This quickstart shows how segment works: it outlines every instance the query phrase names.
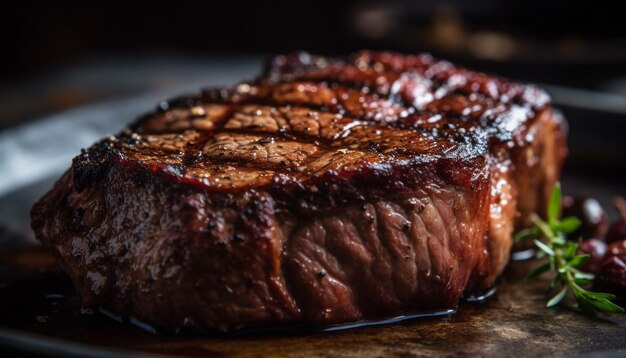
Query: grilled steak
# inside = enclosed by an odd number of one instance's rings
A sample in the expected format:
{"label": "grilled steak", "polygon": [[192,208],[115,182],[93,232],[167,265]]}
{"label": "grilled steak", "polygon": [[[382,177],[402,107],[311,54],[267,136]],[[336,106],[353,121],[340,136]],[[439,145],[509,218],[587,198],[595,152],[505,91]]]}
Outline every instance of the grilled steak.
{"label": "grilled steak", "polygon": [[548,96],[538,88],[459,68],[426,55],[360,52],[346,59],[327,58],[302,53],[274,58],[260,79],[228,89],[216,89],[164,103],[117,135],[101,140],[75,158],[70,168],[32,210],[32,226],[38,238],[54,249],[64,269],[72,279],[86,307],[104,307],[118,315],[133,316],[162,330],[181,327],[227,331],[260,326],[341,324],[420,311],[455,307],[464,293],[491,287],[508,261],[513,227],[527,219],[528,214],[543,207],[566,153],[564,122],[552,112]]}

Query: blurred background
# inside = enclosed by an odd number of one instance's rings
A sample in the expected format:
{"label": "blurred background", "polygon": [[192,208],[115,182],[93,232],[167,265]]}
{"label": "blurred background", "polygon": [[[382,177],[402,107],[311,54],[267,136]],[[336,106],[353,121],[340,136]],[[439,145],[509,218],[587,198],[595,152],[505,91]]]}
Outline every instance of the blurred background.
{"label": "blurred background", "polygon": [[126,1],[42,1],[23,0],[4,3],[0,18],[3,25],[0,76],[0,128],[72,106],[134,93],[171,87],[190,80],[200,80],[203,64],[261,57],[269,54],[303,49],[326,54],[344,54],[363,48],[416,52],[427,51],[467,66],[524,80],[588,90],[626,95],[626,28],[623,24],[623,13],[610,1],[558,1],[546,0],[504,1],[484,0],[462,1],[243,1],[152,1],[148,4]]}
{"label": "blurred background", "polygon": [[584,190],[591,177],[605,189],[607,199],[617,191],[623,195],[626,172],[620,166],[626,162],[626,29],[623,22],[623,12],[611,1],[502,0],[378,1],[155,1],[144,3],[125,1],[44,1],[22,0],[3,3],[0,15],[2,52],[0,75],[0,232],[15,231],[30,234],[26,212],[34,199],[47,190],[80,148],[109,133],[113,133],[161,100],[206,86],[228,85],[259,74],[264,59],[274,53],[302,50],[331,55],[344,55],[363,48],[413,53],[426,51],[464,66],[539,84],[550,92],[556,105],[567,116],[570,126],[570,155],[566,167],[564,181]]}

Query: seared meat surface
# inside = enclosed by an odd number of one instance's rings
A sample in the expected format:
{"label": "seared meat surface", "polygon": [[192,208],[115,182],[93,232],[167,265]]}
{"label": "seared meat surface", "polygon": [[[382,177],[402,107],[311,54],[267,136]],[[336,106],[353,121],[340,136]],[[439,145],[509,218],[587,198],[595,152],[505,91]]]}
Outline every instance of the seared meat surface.
{"label": "seared meat surface", "polygon": [[420,311],[455,307],[464,293],[491,287],[508,261],[514,224],[523,223],[530,212],[542,208],[566,155],[564,122],[552,112],[548,96],[538,88],[466,70],[425,55],[362,52],[345,59],[325,58],[304,53],[275,57],[258,80],[228,89],[214,89],[164,103],[120,133],[102,140],[75,158],[70,169],[32,209],[32,226],[38,238],[54,248],[61,264],[72,279],[86,307],[103,307],[119,315],[133,316],[160,329],[188,328],[228,331],[260,326],[341,324]]}

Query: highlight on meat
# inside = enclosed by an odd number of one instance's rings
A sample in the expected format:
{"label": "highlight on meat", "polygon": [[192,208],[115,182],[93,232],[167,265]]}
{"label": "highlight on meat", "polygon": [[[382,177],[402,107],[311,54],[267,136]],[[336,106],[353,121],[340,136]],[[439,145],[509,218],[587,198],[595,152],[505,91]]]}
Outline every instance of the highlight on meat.
{"label": "highlight on meat", "polygon": [[548,95],[537,87],[460,68],[425,54],[415,55],[362,51],[345,58],[330,58],[303,53],[275,56],[258,79],[228,88],[206,90],[163,103],[115,136],[105,138],[79,154],[59,181],[32,209],[32,226],[39,240],[52,247],[87,308],[102,307],[120,316],[130,316],[165,331],[181,328],[232,331],[256,327],[297,325],[320,326],[381,319],[423,311],[454,308],[463,295],[491,288],[509,260],[513,228],[527,226],[530,213],[543,211],[566,154],[566,123],[552,108]]}

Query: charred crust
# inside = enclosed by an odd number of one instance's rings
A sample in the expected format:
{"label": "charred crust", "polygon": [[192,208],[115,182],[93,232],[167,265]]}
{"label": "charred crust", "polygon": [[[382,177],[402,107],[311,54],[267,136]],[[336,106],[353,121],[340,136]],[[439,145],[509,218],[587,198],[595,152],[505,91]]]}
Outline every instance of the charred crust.
{"label": "charred crust", "polygon": [[[165,326],[199,326],[227,330],[271,322],[332,323],[383,316],[397,298],[397,309],[456,304],[463,289],[481,287],[488,276],[495,279],[502,269],[487,266],[509,258],[492,255],[488,233],[493,156],[497,148],[514,155],[527,145],[517,132],[532,124],[537,111],[550,110],[545,93],[532,87],[462,69],[426,55],[400,56],[396,54],[362,52],[348,58],[331,59],[305,54],[277,56],[260,79],[230,88],[208,90],[164,102],[117,135],[102,139],[73,159],[72,168],[32,209],[32,224],[37,238],[56,247],[87,306],[108,304],[122,314],[140,312]],[[378,268],[361,270],[357,275],[373,272],[376,280],[392,282],[392,286],[368,296],[357,292],[362,282],[350,282],[345,267],[355,267],[354,259],[338,269],[333,262],[293,261],[312,252],[342,260],[370,255]],[[431,267],[416,273],[420,293],[401,296],[402,282],[386,279],[384,260],[388,260],[394,275],[418,255],[436,255],[454,250],[447,258],[458,259],[459,266],[451,266]],[[352,256],[359,240],[345,250],[331,240],[343,240],[351,234],[378,236],[382,252],[369,244]],[[355,305],[354,311],[310,310],[304,304],[324,305],[320,288],[332,293],[329,301]],[[412,235],[434,237],[427,250],[417,247]],[[249,319],[221,307],[243,308],[254,316]],[[302,299],[299,284],[310,285],[315,292]],[[132,275],[124,275],[129,263],[143,262]],[[242,301],[252,293],[258,306]],[[180,298],[179,292],[196,292],[203,294]],[[337,283],[352,290],[343,295]],[[429,220],[442,220],[441,225],[427,225]],[[382,299],[378,308],[367,300]],[[192,321],[185,315],[199,313]],[[395,243],[407,239],[406,247]],[[130,277],[139,281],[123,283]]]}
{"label": "charred crust", "polygon": [[74,231],[79,232],[85,229],[85,225],[84,218],[85,210],[81,207],[77,207],[72,210],[70,210],[69,215],[69,226],[70,230]]}
{"label": "charred crust", "polygon": [[111,158],[111,147],[114,145],[110,139],[105,139],[93,145],[89,150],[81,150],[81,154],[73,159],[72,168],[72,179],[75,190],[80,193],[81,192],[101,178],[107,167]]}

